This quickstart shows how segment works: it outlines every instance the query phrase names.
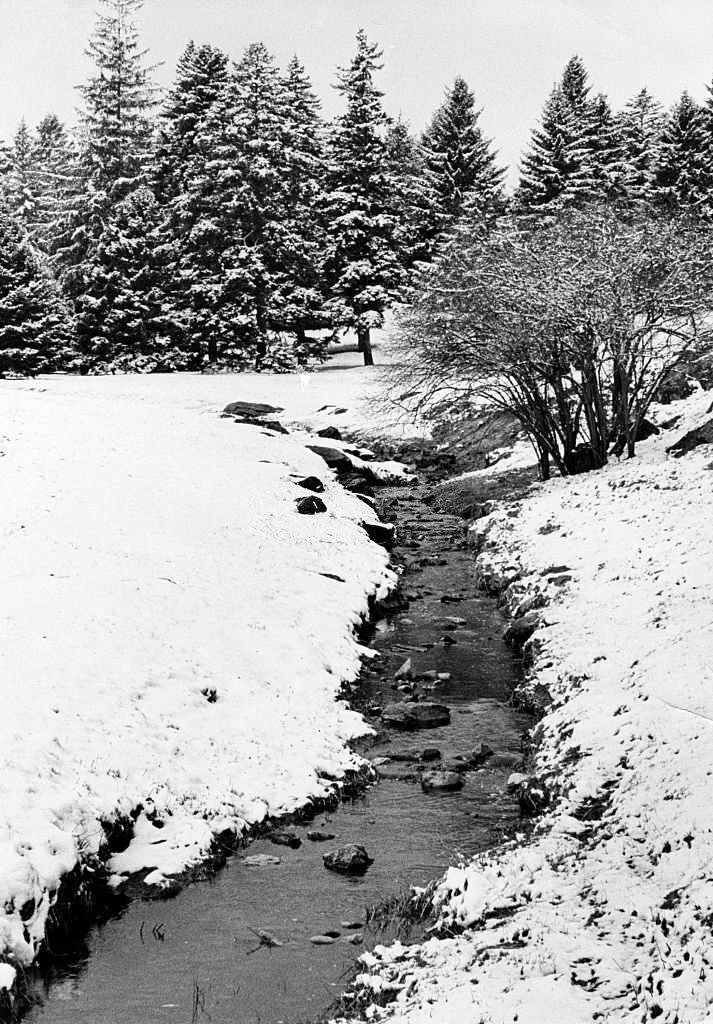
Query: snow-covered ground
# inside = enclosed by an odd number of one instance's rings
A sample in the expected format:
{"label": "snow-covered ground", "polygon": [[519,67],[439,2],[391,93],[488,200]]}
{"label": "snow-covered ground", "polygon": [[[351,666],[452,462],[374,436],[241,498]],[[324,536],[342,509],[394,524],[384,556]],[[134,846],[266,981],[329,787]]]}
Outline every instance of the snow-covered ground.
{"label": "snow-covered ground", "polygon": [[382,948],[365,957],[361,996],[388,1003],[386,1010],[372,1005],[367,1015],[408,1024],[435,1022],[550,1024],[659,1021],[669,1024],[713,1020],[713,740],[713,446],[705,446],[678,460],[666,455],[665,448],[709,413],[713,393],[700,393],[691,400],[660,410],[661,418],[682,415],[675,428],[640,446],[638,458],[593,474],[538,486],[517,508],[502,507],[474,526],[481,579],[494,585],[512,582],[505,595],[511,614],[541,607],[542,622],[533,640],[533,680],[551,693],[554,703],[539,728],[535,772],[554,791],[553,809],[540,820],[532,837],[449,871],[440,888],[441,924],[451,927],[450,938],[431,939],[419,946]]}
{"label": "snow-covered ground", "polygon": [[[356,677],[362,652],[353,634],[370,596],[393,583],[386,553],[368,539],[359,522],[376,517],[356,496],[346,493],[300,434],[277,435],[218,416],[228,401],[257,400],[285,407],[282,421],[312,419],[351,427],[380,421],[363,396],[380,373],[359,368],[353,355],[312,374],[277,378],[253,375],[42,379],[34,382],[0,381],[0,487],[3,513],[0,555],[0,951],[25,964],[34,958],[61,876],[97,853],[104,835],[101,824],[142,807],[133,844],[110,863],[115,876],[148,867],[156,884],[204,856],[217,832],[298,808],[356,763],[345,743],[364,729],[362,720],[335,699],[342,682]],[[296,481],[312,473],[325,481],[326,515],[299,515],[294,501],[308,493]],[[1,964],[0,989],[12,983],[13,968]]]}

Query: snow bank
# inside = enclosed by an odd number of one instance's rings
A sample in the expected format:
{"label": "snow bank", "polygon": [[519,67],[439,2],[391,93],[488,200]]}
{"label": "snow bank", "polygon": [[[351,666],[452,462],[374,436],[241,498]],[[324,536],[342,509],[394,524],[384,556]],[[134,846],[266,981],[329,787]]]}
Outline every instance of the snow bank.
{"label": "snow bank", "polygon": [[[139,813],[133,844],[110,863],[115,877],[147,868],[157,884],[204,856],[216,833],[293,809],[328,792],[333,781],[356,763],[344,744],[365,729],[362,719],[334,700],[342,682],[357,676],[361,652],[352,632],[372,595],[393,583],[384,550],[370,542],[358,523],[372,514],[360,500],[340,488],[323,461],[293,436],[280,436],[218,416],[226,402],[256,398],[285,406],[296,417],[363,388],[361,372],[314,375],[315,382],[254,376],[66,378],[1,383],[0,489],[3,493],[0,674],[0,950],[27,964],[36,953],[60,881],[78,862],[91,863],[105,841],[102,823]],[[296,513],[297,480],[312,473],[325,481],[326,514],[307,516]],[[10,980],[10,968],[3,967],[0,984]]]}
{"label": "snow bank", "polygon": [[664,448],[707,415],[713,395],[700,393],[687,402],[665,407],[661,419],[679,415],[677,426],[642,446],[639,457],[593,474],[540,486],[516,510],[502,508],[474,526],[473,535],[481,550],[477,567],[483,582],[505,590],[506,605],[513,615],[539,608],[542,622],[531,642],[534,684],[549,691],[553,703],[539,727],[535,771],[556,796],[552,810],[540,820],[533,836],[447,873],[440,889],[442,923],[455,937],[375,951],[365,981],[395,998],[385,1011],[372,1006],[369,1016],[417,1024],[427,1021],[519,1022],[693,1022],[713,1019],[712,929],[713,925],[713,820],[710,809],[713,774],[713,618],[710,601],[713,572],[713,446],[703,446],[681,460],[667,457]]}

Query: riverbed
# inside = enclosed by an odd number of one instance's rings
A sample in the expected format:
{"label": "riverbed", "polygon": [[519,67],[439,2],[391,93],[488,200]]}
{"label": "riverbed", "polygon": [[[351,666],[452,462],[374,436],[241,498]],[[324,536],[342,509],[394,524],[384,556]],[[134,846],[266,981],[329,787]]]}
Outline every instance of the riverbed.
{"label": "riverbed", "polygon": [[[463,522],[426,506],[421,489],[385,489],[379,495],[382,508],[397,520],[397,541],[392,560],[404,568],[401,591],[408,605],[377,622],[370,640],[379,657],[366,663],[354,699],[378,732],[361,750],[378,765],[382,778],[363,795],[305,824],[287,827],[301,843],[295,850],[261,838],[233,858],[211,880],[190,885],[168,902],[133,901],[120,915],[92,930],[79,950],[56,964],[33,988],[38,1001],[26,1019],[33,1024],[183,1024],[203,1020],[221,1024],[270,1024],[314,1018],[337,997],[362,949],[393,937],[395,929],[382,933],[366,925],[366,908],[411,885],[426,886],[450,864],[494,844],[518,819],[518,806],[505,787],[511,766],[466,771],[461,791],[424,793],[419,781],[423,770],[471,753],[483,744],[517,758],[529,720],[509,706],[509,695],[518,678],[519,664],[501,641],[502,620],[493,601],[475,590],[472,560],[463,543]],[[378,712],[389,703],[412,696],[396,687],[415,687],[417,698],[441,702],[451,709],[450,725],[408,733],[383,728]],[[375,862],[362,877],[344,877],[324,869],[323,853],[352,842],[364,845]],[[411,682],[394,678],[409,658],[413,676],[435,673],[443,678]],[[251,868],[243,858],[260,853],[280,862]],[[437,748],[441,760],[426,764],[421,756],[425,748]],[[322,843],[308,838],[315,830],[335,837]],[[331,943],[316,945],[310,940],[333,932]]]}

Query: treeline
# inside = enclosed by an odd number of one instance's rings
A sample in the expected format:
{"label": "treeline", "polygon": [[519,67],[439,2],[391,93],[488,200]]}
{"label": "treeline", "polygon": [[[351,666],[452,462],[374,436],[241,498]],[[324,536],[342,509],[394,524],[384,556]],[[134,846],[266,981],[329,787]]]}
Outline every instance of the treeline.
{"label": "treeline", "polygon": [[23,122],[0,158],[0,374],[71,370],[82,372],[196,370],[230,368],[288,369],[324,356],[329,337],[347,329],[356,332],[366,362],[370,361],[370,333],[392,303],[409,301],[423,282],[418,272],[453,246],[453,239],[514,217],[544,222],[561,211],[596,201],[687,210],[707,219],[713,200],[713,100],[700,108],[686,93],[667,116],[645,89],[616,114],[603,95],[592,96],[585,67],[575,56],[549,98],[522,164],[520,185],[507,197],[496,152],[481,130],[474,95],[459,76],[420,138],[385,113],[376,80],[382,54],[360,31],[353,60],[335,75],[343,112],[326,123],[306,72],[297,56],[282,70],[261,42],[249,46],[236,63],[214,46],[189,44],[180,60],[172,88],[162,98],[133,20],[144,0],[104,0],[88,50],[96,71],[81,89],[83,110],[78,127],[68,128],[50,114],[33,131]]}
{"label": "treeline", "polygon": [[[360,31],[352,63],[337,72],[336,84],[344,111],[331,123],[325,123],[304,67],[296,57],[282,70],[261,43],[250,45],[236,63],[214,46],[189,44],[179,62],[175,82],[161,102],[133,19],[144,0],[106,0],[88,49],[97,71],[82,88],[83,110],[79,126],[70,131],[51,114],[32,132],[23,121],[4,155],[0,220],[0,372],[25,374],[57,369],[91,372],[229,368],[288,369],[324,354],[329,335],[349,328],[357,333],[366,361],[370,360],[370,330],[381,323],[385,307],[406,294],[413,265],[429,259],[437,240],[474,187],[487,199],[500,195],[503,173],[479,127],[473,98],[463,81],[455,83],[423,143],[385,114],[374,74],[381,68],[379,51]],[[467,146],[453,166],[453,139]]]}

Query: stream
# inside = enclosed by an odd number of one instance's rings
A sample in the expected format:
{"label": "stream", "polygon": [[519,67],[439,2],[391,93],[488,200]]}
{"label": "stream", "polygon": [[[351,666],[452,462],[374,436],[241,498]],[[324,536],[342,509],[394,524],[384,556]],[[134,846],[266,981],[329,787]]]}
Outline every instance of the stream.
{"label": "stream", "polygon": [[[518,806],[505,788],[512,766],[466,771],[461,791],[424,793],[419,782],[419,754],[427,747],[439,749],[443,762],[471,752],[483,742],[498,752],[518,752],[530,720],[507,704],[520,667],[501,639],[503,624],[494,602],[475,590],[472,558],[463,545],[463,520],[431,510],[422,500],[422,489],[381,489],[379,505],[398,522],[393,561],[405,567],[401,590],[410,605],[377,622],[370,640],[380,657],[365,664],[355,701],[378,731],[377,738],[358,748],[380,765],[381,782],[308,824],[287,826],[303,841],[297,850],[275,845],[267,838],[257,839],[208,881],[191,884],[168,902],[133,901],[120,915],[91,930],[78,951],[56,963],[33,987],[37,1003],[24,1018],[30,1024],[269,1024],[315,1018],[340,994],[356,958],[365,949],[395,937],[394,927],[382,932],[364,926],[366,908],[411,885],[423,886],[443,873],[446,867],[495,843],[518,819]],[[377,711],[405,695],[395,690],[394,674],[409,657],[415,674],[433,671],[451,678],[415,684],[420,697],[446,704],[451,710],[451,724],[415,732],[385,730]],[[363,876],[342,876],[324,869],[323,853],[352,842],[364,845],[375,862]],[[280,864],[248,868],[243,857],[261,853],[280,858]],[[329,931],[340,933],[331,944],[315,945],[309,939]],[[306,837],[314,829],[335,835],[333,842],[314,842]],[[256,932],[263,930],[282,945],[260,945]]]}

